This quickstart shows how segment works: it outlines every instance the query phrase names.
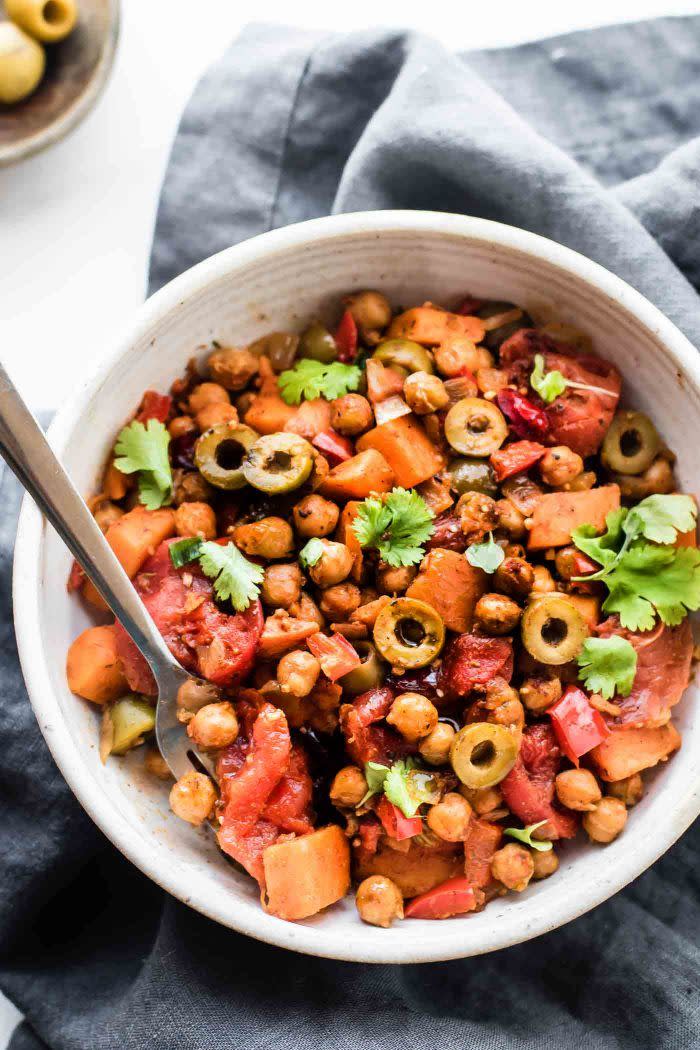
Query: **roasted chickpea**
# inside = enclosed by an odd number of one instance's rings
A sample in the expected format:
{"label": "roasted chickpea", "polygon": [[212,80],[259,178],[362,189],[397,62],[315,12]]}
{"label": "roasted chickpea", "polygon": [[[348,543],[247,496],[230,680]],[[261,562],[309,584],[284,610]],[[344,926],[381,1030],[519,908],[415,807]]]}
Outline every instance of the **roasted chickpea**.
{"label": "roasted chickpea", "polygon": [[556,590],[556,585],[553,577],[550,571],[544,566],[540,565],[533,566],[534,581],[531,589],[531,593],[536,594],[541,594],[550,593]]}
{"label": "roasted chickpea", "polygon": [[417,573],[417,568],[414,566],[401,566],[397,567],[383,566],[377,571],[377,585],[381,594],[396,595],[403,594],[410,585]]}
{"label": "roasted chickpea", "polygon": [[366,923],[385,928],[389,928],[394,920],[403,918],[403,898],[400,890],[394,882],[385,876],[377,875],[371,875],[360,883],[356,895],[356,906],[361,919]]}
{"label": "roasted chickpea", "polygon": [[259,361],[251,352],[245,349],[227,348],[219,348],[210,355],[208,361],[209,373],[216,382],[228,390],[233,391],[241,391],[259,370]]}
{"label": "roasted chickpea", "polygon": [[636,502],[652,494],[668,494],[674,492],[676,485],[672,466],[666,457],[660,454],[653,462],[640,476],[630,476],[619,474],[613,475],[613,480],[619,484],[623,498]]}
{"label": "roasted chickpea", "polygon": [[354,319],[364,343],[369,346],[374,346],[380,341],[382,331],[391,323],[392,313],[390,304],[386,296],[379,292],[369,290],[356,293],[345,298],[343,302],[348,308]]}
{"label": "roasted chickpea", "polygon": [[306,593],[302,591],[299,600],[295,602],[290,606],[289,611],[292,616],[298,619],[317,623],[322,630],[325,625],[325,619],[318,606],[312,598]]}
{"label": "roasted chickpea", "polygon": [[442,800],[428,810],[427,823],[430,829],[440,838],[446,841],[453,842],[463,841],[467,838],[471,816],[471,807],[468,801],[460,794],[456,792],[448,792],[443,796]]}
{"label": "roasted chickpea", "polygon": [[309,567],[309,575],[315,584],[320,587],[329,587],[339,583],[346,579],[352,568],[354,561],[354,556],[345,544],[324,539],[320,541],[325,549],[314,565]]}
{"label": "roasted chickpea", "polygon": [[470,544],[480,542],[487,532],[491,531],[498,526],[498,517],[495,500],[488,496],[476,491],[472,491],[462,494],[456,506],[456,512],[459,518],[462,531],[467,538]]}
{"label": "roasted chickpea", "polygon": [[487,685],[484,705],[489,712],[488,721],[494,724],[501,725],[514,729],[520,730],[524,727],[525,719],[524,709],[516,690],[512,687],[502,678],[498,676]]}
{"label": "roasted chickpea", "polygon": [[217,534],[216,521],[216,516],[212,507],[206,503],[193,501],[180,504],[175,513],[175,527],[177,535],[183,537],[199,537],[207,541],[215,539]]}
{"label": "roasted chickpea", "polygon": [[296,504],[293,510],[293,517],[295,529],[301,537],[308,538],[317,537],[322,538],[328,536],[336,527],[339,516],[339,509],[337,505],[316,494],[312,494],[305,497]]}
{"label": "roasted chickpea", "polygon": [[511,539],[521,539],[525,534],[525,519],[523,515],[513,503],[510,499],[500,499],[496,503],[497,524],[499,528],[504,530]]}
{"label": "roasted chickpea", "polygon": [[534,866],[533,879],[540,880],[549,877],[557,871],[559,866],[559,860],[554,849],[547,851],[533,851],[532,856]]}
{"label": "roasted chickpea", "polygon": [[228,746],[234,742],[238,735],[239,730],[237,717],[233,707],[227,700],[218,703],[208,704],[200,709],[194,716],[187,726],[187,732],[197,745],[206,750],[220,749]]}
{"label": "roasted chickpea", "polygon": [[176,470],[173,474],[174,487],[173,492],[173,499],[176,506],[189,502],[207,502],[213,498],[214,489],[199,472],[187,472]]}
{"label": "roasted chickpea", "polygon": [[534,873],[534,861],[531,853],[526,847],[510,843],[495,852],[491,865],[492,876],[511,890],[518,892],[525,890]]}
{"label": "roasted chickpea", "polygon": [[555,557],[555,567],[558,574],[562,579],[568,581],[574,576],[579,575],[577,568],[577,560],[579,553],[576,547],[570,545],[557,550]]}
{"label": "roasted chickpea", "polygon": [[502,793],[497,786],[478,789],[472,789],[460,784],[459,790],[460,794],[469,802],[474,812],[479,816],[484,816],[493,812],[503,806],[504,802]]}
{"label": "roasted chickpea", "polygon": [[231,422],[238,422],[238,413],[236,409],[233,405],[223,402],[216,402],[207,405],[197,413],[195,418],[197,426],[202,433],[219,424]]}
{"label": "roasted chickpea", "polygon": [[360,589],[354,584],[347,581],[330,587],[321,592],[320,607],[325,616],[331,621],[341,622],[347,620],[354,611],[359,607],[361,600]]}
{"label": "roasted chickpea", "polygon": [[592,811],[585,814],[583,818],[583,827],[592,841],[604,844],[612,842],[622,831],[627,821],[627,810],[624,804],[620,799],[608,796],[602,798]]}
{"label": "roasted chickpea", "polygon": [[279,563],[266,566],[261,589],[261,596],[264,603],[270,607],[287,609],[300,599],[302,581],[302,573],[297,563]]}
{"label": "roasted chickpea", "polygon": [[587,491],[594,487],[597,483],[597,477],[594,471],[583,471],[566,484],[560,487],[565,491],[570,492],[583,491]]}
{"label": "roasted chickpea", "polygon": [[636,805],[642,798],[644,791],[644,783],[640,774],[636,773],[629,777],[622,780],[607,783],[606,788],[611,796],[623,802],[625,806],[630,807]]}
{"label": "roasted chickpea", "polygon": [[364,774],[357,766],[349,765],[339,770],[336,774],[332,782],[329,793],[331,802],[337,807],[348,808],[357,806],[367,793],[368,787]]}
{"label": "roasted chickpea", "polygon": [[479,598],[474,611],[476,624],[489,635],[504,635],[514,630],[520,619],[522,612],[521,608],[511,599],[504,595],[493,593],[488,593]]}
{"label": "roasted chickpea", "polygon": [[177,780],[171,789],[169,797],[170,807],[173,813],[181,819],[195,826],[201,825],[212,813],[217,797],[217,793],[211,780],[204,774],[193,770],[185,774]]}
{"label": "roasted chickpea", "polygon": [[198,428],[194,419],[188,415],[180,415],[171,420],[168,426],[169,433],[172,439],[176,439],[183,436],[197,432]]}
{"label": "roasted chickpea", "polygon": [[350,437],[360,434],[371,426],[373,421],[373,413],[370,403],[364,396],[354,393],[350,393],[336,399],[331,404],[331,426],[340,433]]}
{"label": "roasted chickpea", "polygon": [[246,554],[270,559],[283,558],[289,556],[293,549],[293,534],[291,526],[282,517],[268,517],[259,521],[234,527],[233,538],[236,545]]}
{"label": "roasted chickpea", "polygon": [[287,653],[280,659],[277,669],[277,680],[282,691],[297,697],[304,697],[309,695],[316,684],[320,673],[320,663],[311,653],[305,650],[294,650]]}
{"label": "roasted chickpea", "polygon": [[534,714],[539,714],[544,712],[562,696],[562,686],[559,677],[550,677],[544,674],[536,674],[527,678],[520,687],[520,698],[525,707]]}
{"label": "roasted chickpea", "polygon": [[193,389],[189,396],[188,403],[190,414],[194,416],[203,409],[211,404],[220,403],[230,403],[230,398],[228,392],[219,383],[213,382],[202,382]]}
{"label": "roasted chickpea", "polygon": [[168,780],[172,779],[172,774],[168,766],[157,747],[148,747],[146,751],[144,759],[144,766],[147,772],[159,779],[164,780]]}
{"label": "roasted chickpea", "polygon": [[571,769],[563,771],[556,776],[555,787],[557,797],[561,804],[567,808],[578,811],[593,811],[600,800],[602,795],[599,785],[594,775],[588,769]]}
{"label": "roasted chickpea", "polygon": [[525,559],[517,557],[506,557],[494,574],[494,585],[498,591],[516,598],[525,598],[531,591],[535,579],[533,568]]}
{"label": "roasted chickpea", "polygon": [[114,503],[110,501],[102,501],[94,512],[94,517],[96,522],[103,533],[115,522],[124,515],[124,511]]}
{"label": "roasted chickpea", "polygon": [[467,371],[475,374],[480,368],[490,368],[493,364],[493,357],[489,351],[481,347],[477,347],[468,337],[455,335],[447,338],[434,352],[434,358],[438,371],[443,375],[450,378],[458,376]]}
{"label": "roasted chickpea", "polygon": [[432,702],[427,698],[417,693],[406,692],[399,695],[394,700],[386,720],[398,730],[404,738],[415,743],[431,734],[438,724],[438,712]]}
{"label": "roasted chickpea", "polygon": [[555,487],[560,487],[570,482],[582,472],[584,466],[582,457],[566,446],[560,445],[548,449],[539,463],[540,474],[545,484]]}
{"label": "roasted chickpea", "polygon": [[405,400],[411,409],[418,415],[423,415],[434,412],[446,407],[450,400],[449,395],[442,380],[436,375],[420,371],[408,376],[404,383],[403,391]]}
{"label": "roasted chickpea", "polygon": [[426,762],[431,765],[442,765],[448,763],[452,742],[455,736],[455,729],[447,722],[438,722],[434,729],[420,741],[419,752]]}

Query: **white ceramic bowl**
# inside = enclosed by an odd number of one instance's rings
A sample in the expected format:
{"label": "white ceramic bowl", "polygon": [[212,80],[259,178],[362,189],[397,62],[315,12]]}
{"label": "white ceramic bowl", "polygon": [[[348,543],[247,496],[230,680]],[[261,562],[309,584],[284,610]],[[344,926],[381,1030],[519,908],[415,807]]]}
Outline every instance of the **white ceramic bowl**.
{"label": "white ceramic bowl", "polygon": [[[384,211],[323,218],[268,233],[216,255],[181,276],[144,304],[120,341],[57,416],[50,430],[52,444],[84,494],[95,490],[106,453],[146,387],[166,390],[196,348],[214,339],[240,346],[272,329],[297,328],[310,316],[336,308],[340,294],[366,286],[384,290],[396,306],[429,300],[451,303],[464,293],[516,301],[540,316],[552,314],[593,334],[596,349],[622,369],[627,401],[650,413],[679,459],[679,478],[685,491],[699,490],[696,439],[700,429],[700,362],[688,340],[642,296],[604,269],[572,251],[524,231],[478,219],[433,213]],[[302,952],[348,960],[395,963],[442,960],[488,952],[531,938],[562,925],[608,898],[644,870],[680,836],[700,810],[700,718],[692,716],[697,690],[693,686],[675,712],[683,737],[682,751],[653,777],[645,798],[633,811],[623,836],[604,849],[579,846],[563,851],[561,868],[552,880],[531,886],[525,893],[492,902],[482,913],[445,922],[407,921],[385,931],[360,923],[351,898],[306,923],[288,924],[262,912],[253,882],[237,874],[220,856],[209,837],[191,830],[168,813],[167,790],[142,776],[140,755],[101,766],[97,749],[97,715],[92,707],[69,693],[64,676],[65,650],[89,620],[79,602],[66,594],[69,554],[27,498],[22,509],[16,548],[14,590],[16,628],[22,665],[37,719],[61,771],[85,809],[118,848],[164,889],[218,922],[262,940]],[[96,332],[96,346],[106,333]]]}

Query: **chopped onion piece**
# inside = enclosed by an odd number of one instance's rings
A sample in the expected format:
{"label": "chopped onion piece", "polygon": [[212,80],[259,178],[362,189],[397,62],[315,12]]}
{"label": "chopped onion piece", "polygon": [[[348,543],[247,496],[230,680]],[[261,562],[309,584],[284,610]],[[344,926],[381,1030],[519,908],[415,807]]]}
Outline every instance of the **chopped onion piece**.
{"label": "chopped onion piece", "polygon": [[402,397],[396,395],[390,397],[383,401],[376,404],[374,409],[375,413],[376,422],[378,426],[390,421],[412,413],[411,409]]}

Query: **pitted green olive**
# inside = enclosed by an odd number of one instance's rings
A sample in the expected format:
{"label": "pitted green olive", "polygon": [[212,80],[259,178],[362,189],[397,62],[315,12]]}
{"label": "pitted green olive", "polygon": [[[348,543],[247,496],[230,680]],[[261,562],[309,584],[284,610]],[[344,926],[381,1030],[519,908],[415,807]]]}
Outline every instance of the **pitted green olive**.
{"label": "pitted green olive", "polygon": [[499,783],[511,770],[515,764],[518,753],[518,743],[514,734],[504,726],[486,722],[478,722],[464,726],[456,735],[452,743],[450,753],[450,762],[459,780],[469,789],[481,789],[491,787]]}
{"label": "pitted green olive", "polygon": [[563,593],[551,592],[539,596],[530,601],[522,616],[521,629],[523,643],[528,652],[539,662],[550,665],[561,665],[569,662],[577,656],[589,632],[587,624],[578,608]]}
{"label": "pitted green olive", "polygon": [[651,420],[641,412],[623,410],[616,414],[606,434],[601,451],[601,459],[605,466],[612,471],[626,475],[637,475],[643,473],[651,464],[660,450],[661,442],[658,434]]}
{"label": "pitted green olive", "polygon": [[461,400],[449,410],[445,420],[445,435],[450,445],[458,452],[466,456],[483,458],[490,455],[501,447],[508,433],[508,426],[502,413],[494,403],[477,397],[469,397]]}
{"label": "pitted green olive", "polygon": [[461,495],[470,492],[476,492],[492,497],[496,497],[498,493],[498,487],[490,463],[486,460],[463,458],[457,458],[451,462],[448,469],[450,489]]}
{"label": "pitted green olive", "polygon": [[131,748],[141,743],[145,734],[151,732],[155,726],[155,711],[154,707],[136,696],[125,696],[114,703],[109,710],[113,732],[111,753],[119,755],[123,754]]}
{"label": "pitted green olive", "polygon": [[310,358],[323,363],[329,363],[335,360],[338,352],[335,340],[330,331],[318,322],[314,322],[302,334],[299,344],[299,356],[306,358]]}
{"label": "pitted green olive", "polygon": [[427,603],[414,599],[403,597],[394,600],[381,611],[375,623],[373,635],[375,644],[381,656],[393,666],[408,669],[426,666],[438,655],[444,645],[445,631],[443,621],[434,608]]}
{"label": "pitted green olive", "polygon": [[360,665],[342,677],[340,681],[344,691],[351,695],[359,695],[371,689],[381,686],[386,676],[386,666],[380,658],[376,648],[370,641],[357,641],[353,645],[362,660]]}
{"label": "pitted green olive", "polygon": [[247,483],[268,494],[279,494],[292,491],[304,483],[310,477],[315,461],[315,450],[305,439],[296,434],[280,432],[258,438],[248,451],[240,466]]}
{"label": "pitted green olive", "polygon": [[435,371],[431,354],[421,345],[410,340],[402,339],[390,339],[382,342],[372,356],[388,367],[405,369],[408,375],[420,371],[431,374]]}
{"label": "pitted green olive", "polygon": [[286,332],[272,332],[249,345],[247,349],[256,357],[267,356],[274,371],[279,372],[292,367],[301,340],[298,335]]}
{"label": "pitted green olive", "polygon": [[230,491],[240,489],[247,483],[242,470],[242,462],[247,452],[258,439],[257,432],[246,426],[235,423],[222,423],[214,426],[205,432],[196,442],[194,456],[195,464],[202,475],[209,483],[218,488]]}

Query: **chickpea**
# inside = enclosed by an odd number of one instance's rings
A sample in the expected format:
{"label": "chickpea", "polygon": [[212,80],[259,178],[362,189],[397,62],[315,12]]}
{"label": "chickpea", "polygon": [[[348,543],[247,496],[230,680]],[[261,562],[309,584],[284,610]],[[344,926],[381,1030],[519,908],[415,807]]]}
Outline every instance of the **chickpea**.
{"label": "chickpea", "polygon": [[403,898],[399,887],[389,878],[379,875],[371,875],[360,883],[356,895],[356,905],[361,919],[366,923],[385,928],[389,928],[394,920],[403,918]]}
{"label": "chickpea", "polygon": [[172,774],[168,766],[157,747],[150,747],[146,749],[144,761],[144,766],[147,772],[159,779],[164,780],[168,780],[172,779]]}
{"label": "chickpea", "polygon": [[363,342],[369,346],[377,345],[381,338],[381,332],[391,323],[392,311],[388,299],[380,292],[368,290],[351,295],[343,299],[343,303],[347,306],[356,323]]}
{"label": "chickpea", "polygon": [[432,733],[438,724],[438,712],[432,702],[427,698],[417,693],[406,692],[399,695],[394,700],[386,720],[398,730],[404,738],[412,742],[416,742]]}
{"label": "chickpea", "polygon": [[490,865],[493,877],[511,890],[518,892],[525,890],[534,873],[534,862],[531,852],[523,846],[511,843],[497,850]]}
{"label": "chickpea", "polygon": [[227,348],[219,348],[210,355],[208,361],[209,372],[214,380],[230,391],[239,391],[244,389],[259,369],[259,361],[251,352],[245,349]]}
{"label": "chickpea", "polygon": [[383,566],[377,571],[377,585],[381,594],[386,594],[394,596],[403,594],[410,585],[417,573],[417,566],[401,566],[397,567]]}
{"label": "chickpea", "polygon": [[204,774],[193,770],[185,774],[177,780],[171,789],[169,797],[170,807],[173,813],[181,819],[195,826],[201,825],[212,813],[217,797],[216,791],[211,780]]}
{"label": "chickpea", "polygon": [[292,553],[293,547],[293,534],[291,526],[283,518],[271,516],[252,523],[236,526],[233,531],[233,538],[236,545],[246,554],[271,559],[288,557]]}
{"label": "chickpea", "polygon": [[480,598],[475,607],[475,621],[482,630],[491,635],[503,635],[513,631],[520,619],[522,610],[513,600],[503,595],[495,593],[487,593]]}
{"label": "chickpea", "polygon": [[557,871],[559,866],[559,860],[553,848],[548,851],[533,851],[532,858],[534,865],[533,879],[540,880],[549,877]]}
{"label": "chickpea", "polygon": [[519,690],[520,698],[526,709],[535,714],[539,714],[545,711],[562,696],[562,682],[556,677],[548,677],[544,674],[535,674],[524,681]]}
{"label": "chickpea", "polygon": [[239,728],[235,710],[229,701],[223,701],[218,703],[208,704],[200,709],[194,716],[187,726],[187,732],[197,745],[206,750],[220,749],[228,746],[234,742],[238,735]]}
{"label": "chickpea", "polygon": [[443,409],[449,403],[449,394],[443,382],[438,376],[421,371],[408,375],[404,383],[403,391],[405,400],[411,409],[418,415],[423,415]]}
{"label": "chickpea", "polygon": [[370,403],[363,395],[351,393],[333,400],[331,404],[331,425],[333,429],[346,436],[352,437],[361,433],[369,428],[373,421],[373,413]]}
{"label": "chickpea", "polygon": [[474,812],[479,816],[484,816],[500,808],[503,804],[503,797],[499,787],[493,787],[478,789],[470,789],[461,784],[459,791],[470,803]]}
{"label": "chickpea", "polygon": [[531,589],[531,593],[541,594],[550,593],[556,590],[556,585],[553,577],[550,571],[545,566],[537,565],[533,567],[534,581]]}
{"label": "chickpea", "polygon": [[597,483],[597,477],[594,471],[583,471],[570,481],[561,487],[564,491],[570,492],[581,491],[587,491],[594,487]]}
{"label": "chickpea", "polygon": [[278,563],[266,566],[261,587],[261,596],[264,603],[270,607],[289,609],[300,597],[303,576],[297,563]]}
{"label": "chickpea", "polygon": [[627,821],[627,810],[623,802],[617,798],[607,796],[602,798],[592,811],[585,814],[583,818],[583,826],[592,841],[604,844],[612,842],[622,831]]}
{"label": "chickpea", "polygon": [[623,802],[626,807],[630,807],[636,805],[641,799],[644,793],[644,783],[640,774],[636,773],[627,778],[618,781],[610,782],[606,785],[608,791],[611,796]]}
{"label": "chickpea", "polygon": [[214,490],[199,472],[188,472],[177,470],[173,472],[174,489],[173,498],[176,506],[189,502],[206,502],[213,498]]}
{"label": "chickpea", "polygon": [[189,413],[194,416],[207,406],[216,403],[230,403],[230,398],[228,392],[219,383],[213,382],[202,382],[193,389],[189,396],[188,403]]}
{"label": "chickpea", "polygon": [[555,557],[555,567],[558,574],[562,579],[568,581],[574,576],[579,575],[576,565],[579,552],[575,547],[570,545],[557,550]]}
{"label": "chickpea", "polygon": [[479,492],[471,491],[462,495],[456,504],[456,511],[459,518],[462,531],[471,543],[476,543],[482,540],[485,534],[498,526],[498,515],[496,509],[496,502],[490,497]]}
{"label": "chickpea", "polygon": [[506,498],[496,501],[496,507],[497,521],[498,527],[502,529],[513,539],[519,539],[523,537],[526,531],[524,522],[525,518],[511,500]]}
{"label": "chickpea", "polygon": [[309,622],[316,622],[322,630],[325,625],[325,619],[318,606],[309,595],[302,591],[299,600],[291,605],[289,609],[290,614],[295,618]]}
{"label": "chickpea", "polygon": [[316,494],[312,494],[303,498],[293,509],[293,519],[296,530],[300,536],[306,538],[317,537],[322,538],[328,536],[336,527],[340,513],[337,505]]}
{"label": "chickpea", "polygon": [[233,405],[222,402],[216,402],[206,406],[197,413],[196,418],[196,422],[197,426],[202,433],[214,426],[223,423],[238,421],[238,414],[237,410]]}
{"label": "chickpea", "polygon": [[357,766],[349,765],[340,769],[335,775],[330,788],[330,800],[336,806],[342,808],[356,807],[368,792],[368,785],[363,773]]}
{"label": "chickpea", "polygon": [[330,587],[343,581],[350,574],[354,561],[354,556],[345,544],[323,539],[321,542],[325,548],[319,559],[314,565],[309,567],[309,575],[315,584],[320,587]]}
{"label": "chickpea", "polygon": [[282,691],[297,697],[304,697],[309,695],[316,684],[320,673],[320,663],[310,652],[303,650],[294,650],[287,653],[280,659],[277,669],[277,680]]}
{"label": "chickpea", "polygon": [[558,800],[567,808],[578,811],[594,811],[602,796],[599,785],[594,775],[588,769],[570,769],[559,773],[555,780],[555,788]]}
{"label": "chickpea", "polygon": [[468,372],[475,374],[480,368],[490,368],[493,364],[493,358],[490,352],[484,348],[478,347],[467,337],[455,335],[447,338],[434,352],[434,359],[439,372],[443,375],[452,378]]}
{"label": "chickpea", "polygon": [[487,721],[497,724],[520,730],[525,726],[525,712],[516,690],[509,685],[503,678],[497,676],[487,685],[485,705],[490,712]]}
{"label": "chickpea", "polygon": [[172,419],[168,426],[169,433],[172,439],[176,439],[192,433],[196,432],[198,428],[196,422],[191,416],[185,415],[181,415]]}
{"label": "chickpea", "polygon": [[584,466],[582,457],[563,444],[548,449],[539,463],[539,470],[543,481],[553,487],[560,487],[570,482],[582,472]]}
{"label": "chickpea", "polygon": [[114,503],[108,501],[103,501],[95,510],[94,515],[95,521],[104,534],[111,525],[124,515],[124,511]]}
{"label": "chickpea", "polygon": [[427,823],[430,829],[440,838],[446,841],[453,842],[463,841],[467,838],[472,811],[469,802],[457,792],[448,792],[443,796],[442,800],[428,810]]}
{"label": "chickpea", "polygon": [[637,476],[614,475],[613,480],[619,484],[623,498],[628,500],[637,501],[654,494],[665,494],[672,493],[676,487],[672,466],[664,456],[660,454],[641,475]]}
{"label": "chickpea", "polygon": [[355,584],[345,581],[345,582],[332,586],[324,590],[321,595],[320,606],[321,610],[330,621],[346,621],[359,606],[361,601],[360,589]]}
{"label": "chickpea", "polygon": [[448,763],[451,745],[456,733],[453,727],[449,723],[439,722],[434,729],[420,741],[419,752],[426,762],[431,765],[442,765]]}
{"label": "chickpea", "polygon": [[533,567],[523,558],[515,557],[506,557],[494,574],[494,585],[500,591],[515,598],[524,598],[530,593],[535,579]]}
{"label": "chickpea", "polygon": [[200,537],[207,541],[215,539],[217,534],[216,521],[216,516],[212,507],[206,503],[200,502],[188,502],[180,505],[175,512],[175,527],[177,535],[183,537]]}

